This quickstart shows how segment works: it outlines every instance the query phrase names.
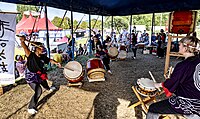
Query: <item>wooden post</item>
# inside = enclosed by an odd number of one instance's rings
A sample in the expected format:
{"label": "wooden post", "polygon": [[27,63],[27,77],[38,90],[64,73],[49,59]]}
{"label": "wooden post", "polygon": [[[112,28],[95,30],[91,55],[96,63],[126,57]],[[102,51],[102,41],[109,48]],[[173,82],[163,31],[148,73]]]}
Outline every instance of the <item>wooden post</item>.
{"label": "wooden post", "polygon": [[170,35],[168,35],[168,40],[167,47],[166,58],[165,63],[164,76],[166,74],[169,66],[170,56],[170,52],[171,46],[172,36]]}
{"label": "wooden post", "polygon": [[0,85],[0,95],[4,94],[3,93],[3,88],[1,84]]}

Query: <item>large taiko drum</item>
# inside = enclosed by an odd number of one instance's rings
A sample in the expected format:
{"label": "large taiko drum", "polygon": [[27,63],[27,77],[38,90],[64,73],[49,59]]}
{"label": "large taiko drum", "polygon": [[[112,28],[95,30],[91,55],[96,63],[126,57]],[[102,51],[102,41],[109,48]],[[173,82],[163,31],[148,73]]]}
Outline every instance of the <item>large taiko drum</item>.
{"label": "large taiko drum", "polygon": [[108,55],[109,55],[111,59],[115,59],[118,55],[118,51],[116,47],[110,47],[108,50]]}
{"label": "large taiko drum", "polygon": [[69,82],[74,83],[81,82],[79,81],[83,80],[84,76],[83,76],[84,74],[82,66],[79,62],[75,61],[71,61],[69,62],[64,66],[64,70],[63,72],[64,76],[68,79]]}
{"label": "large taiko drum", "polygon": [[144,96],[148,96],[152,97],[156,95],[158,92],[157,88],[154,86],[154,84],[153,80],[151,80],[148,78],[141,78],[137,80],[136,91],[140,94]]}
{"label": "large taiko drum", "polygon": [[95,79],[93,80],[98,79],[104,79],[105,78],[104,75],[105,77],[105,72],[106,72],[104,68],[104,66],[102,60],[99,58],[92,58],[88,60],[87,63],[86,70],[87,68],[87,77],[90,79]]}
{"label": "large taiko drum", "polygon": [[127,55],[127,52],[123,50],[121,50],[118,55],[118,57],[121,61],[122,60],[126,59]]}

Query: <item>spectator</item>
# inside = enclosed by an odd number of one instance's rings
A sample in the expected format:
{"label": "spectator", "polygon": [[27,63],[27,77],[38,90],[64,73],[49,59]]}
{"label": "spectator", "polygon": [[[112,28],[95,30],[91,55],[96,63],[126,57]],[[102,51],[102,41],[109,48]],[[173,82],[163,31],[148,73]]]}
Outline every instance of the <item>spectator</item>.
{"label": "spectator", "polygon": [[62,54],[62,50],[61,49],[57,51],[58,52],[53,55],[53,60],[54,60],[59,63],[62,63],[63,59]]}
{"label": "spectator", "polygon": [[79,50],[78,48],[77,56],[80,55],[84,54],[83,53],[83,48],[81,44],[79,44]]}
{"label": "spectator", "polygon": [[21,77],[24,77],[25,75],[26,65],[27,61],[23,59],[21,55],[16,55],[15,58],[16,62],[17,60],[16,64],[16,68],[19,73],[20,78]]}
{"label": "spectator", "polygon": [[66,53],[67,53],[67,62],[71,61],[72,59],[72,51],[70,46],[68,46],[68,49]]}
{"label": "spectator", "polygon": [[155,33],[152,33],[151,40],[151,45],[156,46],[157,46]]}
{"label": "spectator", "polygon": [[84,44],[83,49],[83,55],[88,55],[87,47],[86,44]]}

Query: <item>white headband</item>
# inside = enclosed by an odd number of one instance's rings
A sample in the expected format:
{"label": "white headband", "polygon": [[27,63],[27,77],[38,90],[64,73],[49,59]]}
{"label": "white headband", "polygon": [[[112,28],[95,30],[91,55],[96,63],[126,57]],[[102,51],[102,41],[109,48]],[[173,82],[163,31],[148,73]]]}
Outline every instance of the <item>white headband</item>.
{"label": "white headband", "polygon": [[195,47],[185,43],[183,43],[184,46],[198,50],[200,50],[200,46],[197,42],[197,46]]}

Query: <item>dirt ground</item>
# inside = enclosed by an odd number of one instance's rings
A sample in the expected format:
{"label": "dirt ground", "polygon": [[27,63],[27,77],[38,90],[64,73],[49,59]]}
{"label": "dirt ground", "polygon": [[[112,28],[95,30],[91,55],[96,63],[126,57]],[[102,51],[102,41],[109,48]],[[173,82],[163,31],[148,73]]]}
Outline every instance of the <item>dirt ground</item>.
{"label": "dirt ground", "polygon": [[[158,83],[159,82],[164,81],[163,72],[164,70],[165,58],[160,59],[155,56],[150,54],[148,55],[141,54],[141,50],[139,48],[138,52],[137,57],[134,61],[131,57],[133,53],[128,53],[128,58],[123,61],[112,61],[110,65],[113,75],[106,74],[106,81],[102,82],[95,82],[89,83],[86,77],[83,81],[84,83],[82,87],[66,87],[67,81],[63,74],[63,69],[57,69],[53,71],[49,72],[49,79],[48,83],[56,86],[58,90],[51,93],[43,89],[43,93],[40,99],[38,109],[38,113],[33,116],[27,113],[27,109],[28,103],[33,93],[31,89],[24,80],[17,83],[17,85],[4,87],[5,93],[0,96],[0,118],[3,119],[44,119],[141,119],[145,118],[145,114],[142,112],[142,108],[139,106],[134,109],[128,107],[139,100],[136,97],[131,88],[131,86],[136,85],[136,80],[143,77],[152,79],[147,71],[151,71]],[[173,67],[181,59],[172,58],[170,63]],[[184,119],[181,117],[170,116],[174,119]],[[165,97],[161,96],[160,99]]]}

